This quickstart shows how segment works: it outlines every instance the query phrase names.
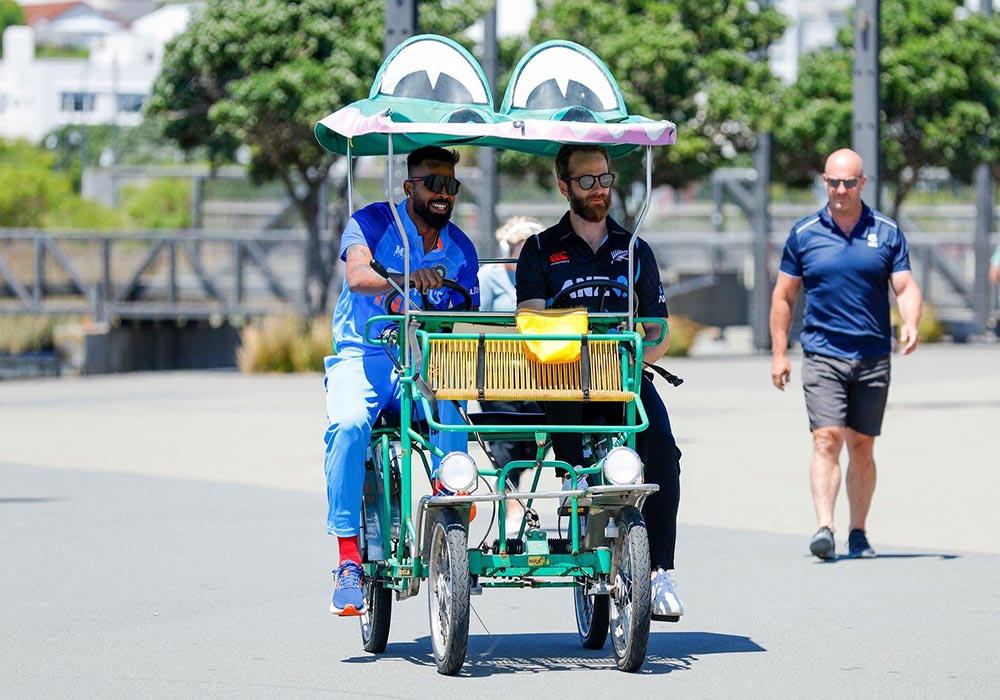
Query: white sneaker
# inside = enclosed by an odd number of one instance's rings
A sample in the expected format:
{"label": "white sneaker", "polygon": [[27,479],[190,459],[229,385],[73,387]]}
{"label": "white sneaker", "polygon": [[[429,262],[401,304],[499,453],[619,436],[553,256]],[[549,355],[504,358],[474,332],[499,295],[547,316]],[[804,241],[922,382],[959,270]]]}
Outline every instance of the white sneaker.
{"label": "white sneaker", "polygon": [[657,568],[651,581],[652,619],[656,620],[677,621],[683,613],[683,606],[675,589],[675,585],[668,572],[661,568]]}

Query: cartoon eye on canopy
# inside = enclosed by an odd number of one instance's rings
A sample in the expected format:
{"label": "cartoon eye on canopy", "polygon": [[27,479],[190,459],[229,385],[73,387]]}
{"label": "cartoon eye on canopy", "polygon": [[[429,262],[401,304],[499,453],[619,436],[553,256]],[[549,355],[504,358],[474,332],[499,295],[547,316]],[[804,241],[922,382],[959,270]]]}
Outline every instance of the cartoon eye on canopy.
{"label": "cartoon eye on canopy", "polygon": [[578,121],[604,121],[615,122],[627,118],[628,114],[618,85],[607,66],[590,50],[573,42],[556,40],[545,42],[533,48],[519,61],[506,91],[500,112],[511,117],[526,116]]}
{"label": "cartoon eye on canopy", "polygon": [[402,44],[389,56],[378,74],[371,90],[370,99],[377,99],[381,96],[429,100],[453,104],[477,104],[492,110],[492,101],[481,66],[461,46],[443,41],[439,37],[424,35]]}
{"label": "cartoon eye on canopy", "polygon": [[376,75],[367,99],[356,101],[321,120],[314,132],[323,148],[343,155],[349,148],[353,155],[379,155],[387,153],[389,137],[395,153],[406,153],[429,143],[458,145],[476,138],[454,135],[445,139],[440,134],[411,132],[389,136],[384,124],[465,125],[494,123],[497,119],[489,86],[480,64],[467,50],[453,40],[435,35],[418,35],[403,42],[391,52]]}

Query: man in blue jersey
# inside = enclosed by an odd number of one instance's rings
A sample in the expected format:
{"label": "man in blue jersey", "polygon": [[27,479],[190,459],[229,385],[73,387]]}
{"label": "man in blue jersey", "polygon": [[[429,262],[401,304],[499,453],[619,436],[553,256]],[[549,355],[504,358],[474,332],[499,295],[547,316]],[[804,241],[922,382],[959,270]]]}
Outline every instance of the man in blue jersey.
{"label": "man in blue jersey", "polygon": [[[394,288],[370,266],[373,258],[384,266],[397,286],[402,286],[405,249],[390,203],[379,202],[359,210],[351,218],[341,237],[341,259],[346,262],[344,287],[333,315],[333,339],[338,354],[326,359],[326,407],[329,425],[325,435],[325,466],[328,492],[328,533],[338,538],[340,559],[330,611],[339,615],[358,615],[366,610],[361,586],[362,572],[358,541],[366,452],[375,419],[383,409],[398,410],[401,391],[398,372],[384,347],[364,342],[366,321],[387,311],[382,306]],[[454,176],[458,153],[429,145],[412,152],[407,160],[408,178],[404,183],[406,198],[395,207],[409,244],[410,279],[417,293],[424,294],[435,309],[446,310],[464,301],[456,291],[442,286],[443,278],[453,279],[470,292],[473,308],[479,307],[478,259],[474,246],[466,234],[450,221],[460,183]],[[432,436],[433,443],[447,452],[467,449],[467,436],[462,433],[442,433]],[[457,422],[454,408],[447,402],[438,405],[443,422]],[[368,332],[372,338],[378,334],[378,328]]]}
{"label": "man in blue jersey", "polygon": [[849,552],[852,557],[871,558],[877,556],[867,539],[866,522],[876,484],[876,470],[873,454],[874,439],[880,432],[889,388],[892,341],[888,292],[890,284],[896,296],[902,320],[900,335],[901,353],[908,354],[916,348],[923,297],[911,274],[906,240],[896,222],[863,203],[861,195],[866,181],[861,156],[848,149],[840,149],[828,157],[823,176],[829,198],[828,205],[813,216],[796,223],[786,243],[772,299],[770,326],[772,341],[772,382],[781,391],[789,383],[791,372],[787,352],[792,313],[799,289],[805,287],[806,301],[801,340],[804,352],[802,378],[814,448],[809,479],[819,528],[810,541],[810,553],[821,559],[836,559],[834,535],[834,508],[841,481],[839,456],[846,442],[848,454],[846,488],[850,507]]}
{"label": "man in blue jersey", "polygon": [[[556,155],[555,168],[560,192],[568,201],[571,209],[557,224],[525,241],[515,270],[518,307],[540,309],[551,306],[555,296],[571,284],[587,280],[610,280],[628,284],[630,233],[607,215],[611,204],[610,190],[614,180],[607,151],[600,146],[564,145]],[[637,436],[637,450],[644,463],[646,480],[659,485],[661,489],[646,500],[643,509],[650,545],[653,620],[677,621],[684,611],[669,571],[673,569],[679,496],[680,453],[672,433],[667,411],[650,377],[644,374],[639,396],[649,420],[649,427]],[[668,315],[657,263],[648,243],[639,238],[635,248],[634,288],[639,316],[664,318]],[[562,424],[593,422],[599,412],[609,421],[622,418],[618,404],[583,404],[572,402],[549,402],[545,408],[550,421]],[[572,293],[565,306],[584,306],[594,310],[603,295],[606,311],[627,312],[630,301],[616,291],[604,296],[605,289],[585,289]],[[552,440],[557,458],[575,466],[583,463],[581,434],[553,433]],[[663,356],[669,346],[669,335],[656,326],[648,331],[646,339],[654,343],[644,348],[642,360],[651,364]]]}

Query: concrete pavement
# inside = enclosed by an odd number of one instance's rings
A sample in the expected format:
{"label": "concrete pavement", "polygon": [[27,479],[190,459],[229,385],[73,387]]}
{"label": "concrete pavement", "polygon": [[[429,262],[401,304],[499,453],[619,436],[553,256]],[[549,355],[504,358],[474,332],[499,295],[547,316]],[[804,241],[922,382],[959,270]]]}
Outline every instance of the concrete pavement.
{"label": "concrete pavement", "polygon": [[460,678],[440,678],[431,659],[425,595],[395,605],[388,652],[376,658],[363,653],[356,623],[326,614],[335,546],[324,533],[325,504],[321,464],[324,399],[319,376],[245,376],[225,371],[0,382],[0,698],[157,697],[429,697],[458,692],[485,695],[670,695],[688,698],[994,697],[1000,682],[1000,592],[1000,543],[996,534],[996,432],[1000,422],[1000,346],[941,346],[896,359],[884,435],[876,444],[880,480],[869,528],[880,559],[825,564],[807,555],[806,544],[814,526],[807,476],[809,439],[796,364],[791,393],[770,387],[768,357],[717,357],[671,361],[668,366],[687,380],[680,389],[663,389],[685,457],[677,577],[688,613],[678,625],[656,624],[645,668],[631,677],[613,670],[610,648],[586,652],[577,640],[567,591],[487,591],[475,604],[469,656]]}

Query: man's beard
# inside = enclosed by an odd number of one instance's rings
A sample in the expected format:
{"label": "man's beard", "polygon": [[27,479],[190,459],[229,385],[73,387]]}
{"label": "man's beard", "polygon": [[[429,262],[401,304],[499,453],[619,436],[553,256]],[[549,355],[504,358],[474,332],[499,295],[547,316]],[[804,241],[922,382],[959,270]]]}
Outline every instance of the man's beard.
{"label": "man's beard", "polygon": [[[586,221],[593,223],[598,223],[602,221],[606,218],[610,208],[611,200],[610,193],[602,195],[586,195],[583,197],[578,198],[571,192],[569,199],[571,210],[576,214]],[[593,201],[594,197],[599,197],[600,201]]]}
{"label": "man's beard", "polygon": [[[431,210],[428,203],[418,198],[413,197],[413,207],[415,214],[421,218],[426,224],[432,228],[440,230],[448,224],[453,210],[449,203],[445,202],[448,206],[447,212],[442,213],[438,213]],[[431,200],[434,201],[445,201],[443,200]]]}

